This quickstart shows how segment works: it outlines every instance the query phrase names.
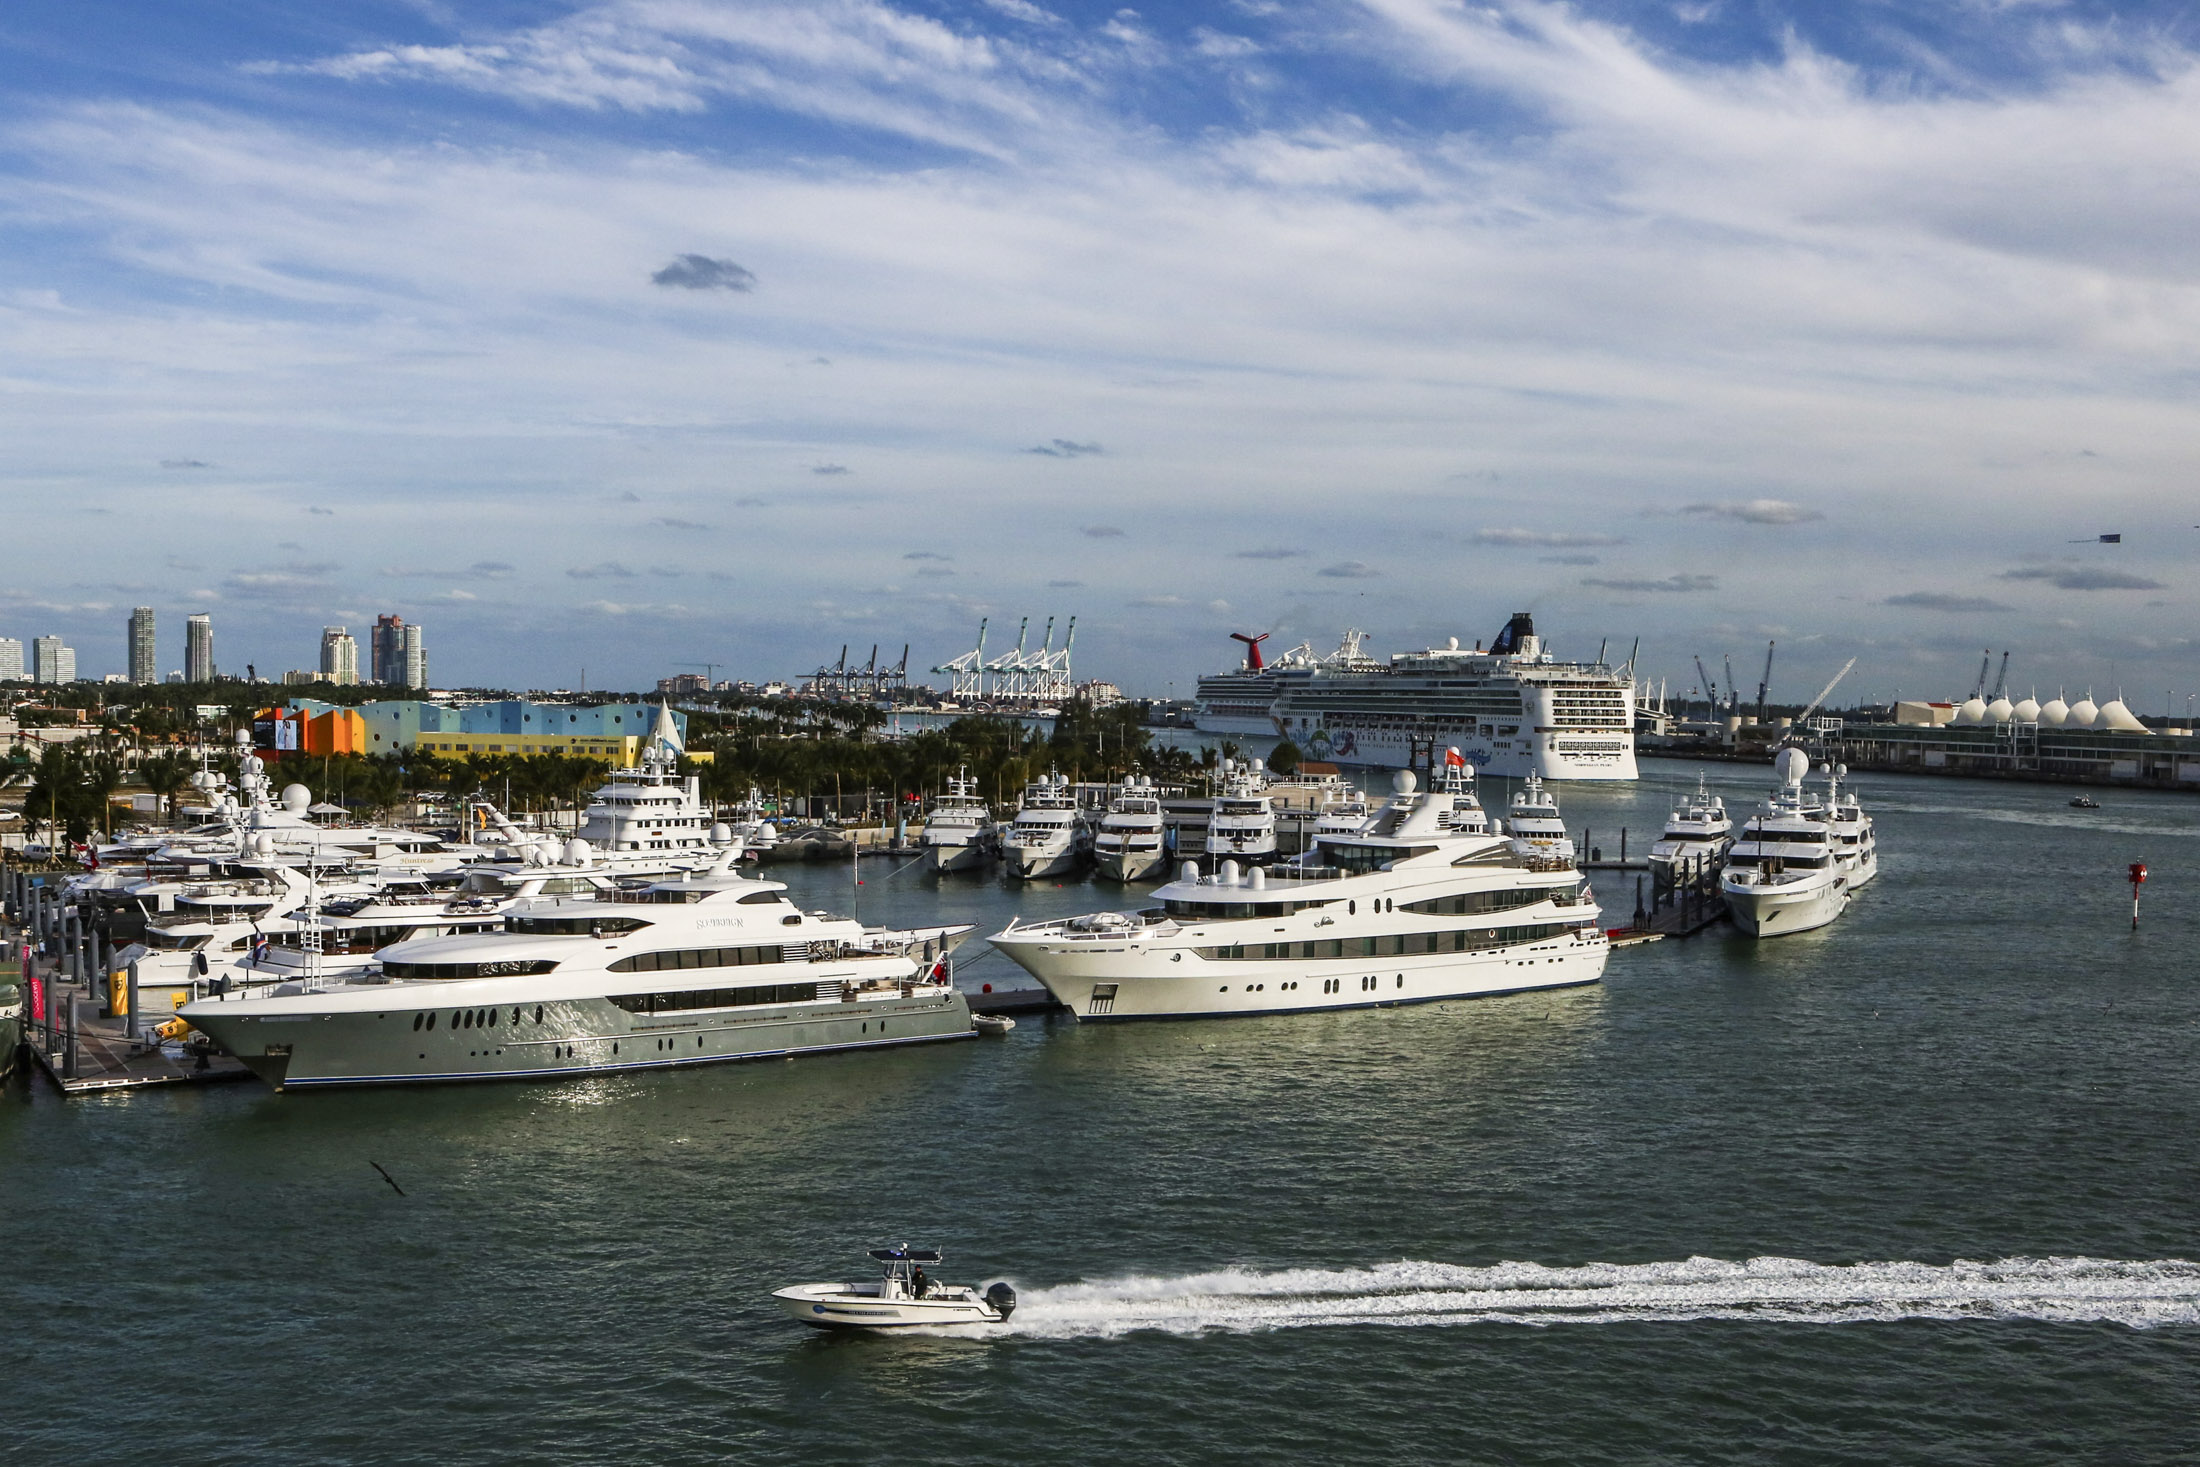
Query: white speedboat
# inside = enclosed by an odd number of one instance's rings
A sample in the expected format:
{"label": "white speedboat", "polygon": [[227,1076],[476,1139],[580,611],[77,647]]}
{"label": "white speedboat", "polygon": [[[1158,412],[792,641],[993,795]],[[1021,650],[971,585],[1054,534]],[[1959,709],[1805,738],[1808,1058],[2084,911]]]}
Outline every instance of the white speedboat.
{"label": "white speedboat", "polygon": [[990,807],[977,795],[977,780],[971,777],[966,766],[948,780],[949,792],[936,798],[925,819],[921,844],[933,871],[940,873],[974,869],[993,859],[992,817]]}
{"label": "white speedboat", "polygon": [[1506,822],[1517,845],[1534,853],[1571,862],[1575,856],[1574,846],[1560,815],[1554,795],[1544,785],[1539,775],[1530,773],[1509,805]]}
{"label": "white speedboat", "polygon": [[1178,879],[1157,889],[1155,908],[1137,913],[1105,912],[1010,927],[989,939],[1083,1021],[1232,1016],[1384,1006],[1597,982],[1611,947],[1597,923],[1599,911],[1573,866],[1492,832],[1461,778],[1423,795],[1410,771],[1394,775],[1395,796],[1362,830],[1347,836],[1321,836],[1307,856],[1266,869],[1226,861],[1209,877],[1187,862]]}
{"label": "white speedboat", "polygon": [[1015,818],[1001,836],[1001,853],[1007,875],[1022,879],[1035,879],[1075,872],[1088,853],[1090,834],[1067,777],[1052,771],[1028,785]]}
{"label": "white speedboat", "polygon": [[1721,891],[1735,926],[1752,937],[1765,938],[1810,930],[1832,923],[1847,908],[1850,892],[1847,876],[1835,852],[1826,810],[1802,785],[1810,763],[1801,749],[1783,748],[1774,762],[1783,784],[1773,792],[1763,812],[1750,817],[1728,855],[1721,876]]}
{"label": "white speedboat", "polygon": [[1670,885],[1686,880],[1690,871],[1707,871],[1719,868],[1732,844],[1733,821],[1724,808],[1722,797],[1710,793],[1701,775],[1698,790],[1683,799],[1671,813],[1658,840],[1652,844],[1647,861],[1658,882]]}
{"label": "white speedboat", "polygon": [[1267,793],[1264,766],[1262,760],[1240,761],[1224,759],[1222,767],[1222,789],[1211,806],[1205,841],[1206,854],[1215,860],[1228,859],[1252,863],[1272,862],[1278,852],[1276,819],[1272,801]]}
{"label": "white speedboat", "polygon": [[868,1256],[884,1265],[883,1277],[876,1283],[813,1283],[778,1289],[773,1294],[791,1318],[818,1328],[868,1330],[951,1325],[993,1325],[1006,1323],[1016,1306],[1015,1290],[1005,1282],[996,1282],[984,1289],[933,1282],[924,1272],[924,1265],[942,1261],[940,1251],[903,1247],[868,1250]]}
{"label": "white speedboat", "polygon": [[1099,876],[1121,882],[1136,882],[1166,868],[1165,824],[1158,794],[1150,777],[1131,775],[1099,823],[1094,836],[1094,852]]}

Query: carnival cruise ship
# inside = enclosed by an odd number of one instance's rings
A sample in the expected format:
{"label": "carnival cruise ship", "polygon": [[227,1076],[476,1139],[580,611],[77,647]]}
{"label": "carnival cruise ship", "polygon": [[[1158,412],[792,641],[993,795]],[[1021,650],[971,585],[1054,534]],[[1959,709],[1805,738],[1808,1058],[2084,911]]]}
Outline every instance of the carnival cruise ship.
{"label": "carnival cruise ship", "polygon": [[1389,663],[1363,668],[1324,666],[1277,679],[1272,730],[1293,741],[1308,758],[1348,765],[1408,766],[1424,763],[1433,750],[1455,745],[1484,775],[1552,780],[1635,780],[1633,668],[1561,661],[1543,647],[1528,613],[1516,613],[1488,649],[1448,647],[1396,654]]}
{"label": "carnival cruise ship", "polygon": [[1364,828],[1346,835],[1322,835],[1310,855],[1268,870],[1227,861],[1210,877],[1189,866],[1154,893],[1161,906],[1134,914],[1109,911],[1027,925],[1013,923],[990,942],[1033,975],[1080,1020],[1215,1017],[1382,1006],[1590,983],[1600,979],[1611,945],[1597,923],[1599,911],[1575,867],[1490,830],[1462,770],[1434,792],[1418,793],[1414,774],[1394,775],[1395,796]]}
{"label": "carnival cruise ship", "polygon": [[1243,663],[1232,671],[1200,677],[1196,686],[1195,728],[1206,733],[1266,737],[1275,734],[1274,707],[1281,682],[1323,669],[1334,671],[1372,671],[1382,665],[1361,651],[1365,633],[1348,629],[1337,651],[1325,657],[1314,653],[1311,643],[1299,643],[1272,662],[1264,662],[1260,646],[1269,634],[1230,634],[1247,648]]}

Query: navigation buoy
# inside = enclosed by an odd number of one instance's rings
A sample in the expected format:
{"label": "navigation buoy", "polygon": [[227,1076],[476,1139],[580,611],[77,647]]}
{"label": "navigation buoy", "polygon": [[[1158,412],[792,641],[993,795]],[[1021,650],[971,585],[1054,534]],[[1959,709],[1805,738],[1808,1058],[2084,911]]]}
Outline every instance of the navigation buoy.
{"label": "navigation buoy", "polygon": [[2147,868],[2144,863],[2134,862],[2129,865],[2128,875],[2132,888],[2132,929],[2136,930],[2139,924],[2139,908],[2140,890],[2147,878]]}

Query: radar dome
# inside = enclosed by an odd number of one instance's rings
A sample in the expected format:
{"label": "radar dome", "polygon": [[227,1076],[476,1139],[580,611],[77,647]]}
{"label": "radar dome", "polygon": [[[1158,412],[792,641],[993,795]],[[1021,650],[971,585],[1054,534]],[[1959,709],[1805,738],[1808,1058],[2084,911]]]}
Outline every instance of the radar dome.
{"label": "radar dome", "polygon": [[2035,698],[2029,697],[2015,704],[2012,710],[2013,720],[2020,722],[2037,722],[2041,720],[2042,706]]}
{"label": "radar dome", "polygon": [[1800,785],[1809,770],[1810,764],[1809,758],[1802,750],[1790,747],[1780,751],[1775,760],[1775,771],[1782,783],[1789,786]]}
{"label": "radar dome", "polygon": [[1985,707],[1985,717],[1987,721],[1997,724],[2004,724],[2010,722],[2014,714],[2014,707],[2006,697],[1998,697]]}
{"label": "radar dome", "polygon": [[1400,770],[1393,774],[1392,784],[1394,792],[1401,795],[1412,793],[1417,787],[1417,776],[1410,770]]}
{"label": "radar dome", "polygon": [[215,779],[211,773],[203,769],[194,773],[190,778],[189,783],[190,787],[202,791],[207,791],[215,788]]}
{"label": "radar dome", "polygon": [[1951,722],[1959,724],[1976,724],[1984,721],[1987,706],[1982,698],[1975,696],[1960,704]]}
{"label": "radar dome", "polygon": [[592,849],[586,840],[577,837],[567,842],[564,850],[565,860],[568,865],[581,866],[588,864],[592,857]]}
{"label": "radar dome", "polygon": [[2070,706],[2059,696],[2040,706],[2037,719],[2042,725],[2052,727],[2063,726],[2069,721]]}
{"label": "radar dome", "polygon": [[1178,880],[1187,884],[1196,884],[1199,879],[1199,870],[1197,864],[1192,861],[1186,861],[1181,864],[1178,876]]}
{"label": "radar dome", "polygon": [[302,814],[308,809],[312,802],[311,792],[302,784],[293,783],[285,786],[281,796],[281,802],[285,812],[293,814]]}
{"label": "radar dome", "polygon": [[2125,703],[2120,699],[2113,699],[2098,709],[2095,722],[2096,727],[2121,731],[2146,732],[2144,724],[2132,714]]}
{"label": "radar dome", "polygon": [[1248,766],[1249,772],[1256,775],[1263,773],[1265,768],[1264,761],[1259,759],[1253,759]]}
{"label": "radar dome", "polygon": [[1239,884],[1240,872],[1238,865],[1234,860],[1224,860],[1217,875],[1219,884],[1226,886],[1235,886]]}
{"label": "radar dome", "polygon": [[261,857],[267,857],[272,855],[275,849],[275,843],[272,836],[262,833],[253,837],[252,846],[255,854]]}
{"label": "radar dome", "polygon": [[2098,724],[2099,710],[2089,696],[2070,706],[2067,721],[2068,726],[2081,727],[2092,727]]}
{"label": "radar dome", "polygon": [[713,823],[708,836],[713,844],[722,845],[730,844],[733,838],[732,828],[724,822]]}

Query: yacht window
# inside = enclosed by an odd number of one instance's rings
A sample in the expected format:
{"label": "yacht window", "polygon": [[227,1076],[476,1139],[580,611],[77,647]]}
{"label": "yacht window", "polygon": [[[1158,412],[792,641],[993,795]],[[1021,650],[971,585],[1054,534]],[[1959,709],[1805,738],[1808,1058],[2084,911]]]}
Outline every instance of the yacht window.
{"label": "yacht window", "polygon": [[529,960],[517,959],[462,963],[411,962],[385,959],[382,966],[386,975],[393,978],[424,979],[454,979],[533,975],[551,972],[558,967],[557,961],[538,959]]}
{"label": "yacht window", "polygon": [[778,893],[767,891],[745,894],[738,898],[738,904],[775,904],[781,899]]}
{"label": "yacht window", "polygon": [[609,995],[609,1001],[631,1014],[653,1014],[733,1007],[816,1002],[818,985],[814,983],[795,983],[733,988],[636,994]]}
{"label": "yacht window", "polygon": [[646,920],[632,917],[575,915],[523,915],[507,914],[504,920],[504,930],[513,933],[541,935],[566,934],[595,935],[615,935],[633,932],[654,925]]}
{"label": "yacht window", "polygon": [[776,945],[688,950],[678,950],[636,954],[613,961],[608,967],[615,972],[639,972],[781,963],[783,959],[782,949]]}
{"label": "yacht window", "polygon": [[668,888],[658,888],[650,891],[650,902],[662,904],[692,904],[702,901],[710,892],[704,889]]}

